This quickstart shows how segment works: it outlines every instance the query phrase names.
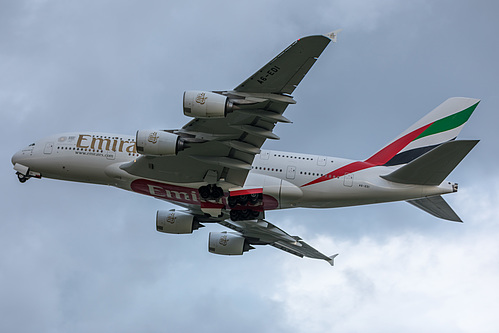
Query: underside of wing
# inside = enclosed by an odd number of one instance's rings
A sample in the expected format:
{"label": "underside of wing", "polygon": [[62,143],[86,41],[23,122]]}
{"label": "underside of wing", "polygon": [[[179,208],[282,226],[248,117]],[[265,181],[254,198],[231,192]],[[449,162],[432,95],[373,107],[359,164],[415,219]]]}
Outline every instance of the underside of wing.
{"label": "underside of wing", "polygon": [[299,39],[246,80],[234,89],[235,91],[242,92],[255,92],[268,93],[291,94],[304,77],[331,40],[329,36],[321,35],[317,35]]}
{"label": "underside of wing", "polygon": [[[120,168],[131,174],[161,181],[181,183],[192,183],[196,182],[215,183],[223,182],[237,186],[242,186],[252,165],[253,159],[267,139],[280,139],[272,131],[278,122],[290,123],[283,113],[288,105],[297,103],[288,94],[292,93],[325,48],[337,36],[333,33],[326,36],[322,35],[305,37],[293,43],[276,57],[232,91],[201,92],[185,92],[184,97],[184,113],[195,118],[180,129],[176,130],[163,131],[177,136],[181,143],[175,147],[172,154],[157,155],[145,153],[135,161],[124,165]],[[158,132],[150,132],[154,140]]]}
{"label": "underside of wing", "polygon": [[334,258],[338,255],[327,256],[317,250],[303,241],[300,237],[290,235],[281,229],[269,222],[264,220],[254,220],[238,221],[226,220],[218,222],[221,224],[240,233],[246,240],[249,245],[269,245],[300,257],[305,257],[317,259],[321,259],[327,261],[330,265],[334,265]]}

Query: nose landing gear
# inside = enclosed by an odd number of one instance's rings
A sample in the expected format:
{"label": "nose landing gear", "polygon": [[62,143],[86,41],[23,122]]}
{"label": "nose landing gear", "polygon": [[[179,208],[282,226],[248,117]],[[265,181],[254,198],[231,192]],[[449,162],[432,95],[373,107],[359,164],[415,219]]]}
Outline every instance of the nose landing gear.
{"label": "nose landing gear", "polygon": [[22,174],[23,173],[17,172],[16,174],[18,178],[18,179],[21,183],[25,183],[30,177],[31,179],[31,176]]}

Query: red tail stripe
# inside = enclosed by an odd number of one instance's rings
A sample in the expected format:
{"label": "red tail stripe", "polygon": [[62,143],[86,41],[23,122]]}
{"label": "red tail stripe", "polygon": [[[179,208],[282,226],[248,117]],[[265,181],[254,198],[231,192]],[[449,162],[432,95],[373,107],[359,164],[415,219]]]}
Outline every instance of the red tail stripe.
{"label": "red tail stripe", "polygon": [[340,177],[346,174],[351,173],[372,167],[382,165],[386,163],[428,128],[433,123],[430,123],[407,134],[388,145],[364,161],[353,162],[337,169],[302,186],[302,187],[322,182],[334,178]]}
{"label": "red tail stripe", "polygon": [[432,123],[429,124],[411,132],[402,137],[388,145],[376,153],[364,162],[370,163],[376,165],[382,165],[386,163],[411,142],[415,139],[429,127]]}

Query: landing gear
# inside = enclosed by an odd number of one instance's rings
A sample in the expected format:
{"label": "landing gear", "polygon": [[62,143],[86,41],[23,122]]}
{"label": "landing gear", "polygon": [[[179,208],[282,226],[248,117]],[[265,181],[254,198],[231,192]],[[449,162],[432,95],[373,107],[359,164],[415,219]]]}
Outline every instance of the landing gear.
{"label": "landing gear", "polygon": [[232,209],[230,212],[230,219],[233,221],[248,220],[257,219],[261,217],[261,215],[260,217],[261,212],[256,210],[250,209],[241,209],[243,210]]}
{"label": "landing gear", "polygon": [[[213,216],[221,216],[222,212],[222,208],[229,211],[231,221],[251,220],[264,218],[263,201],[263,193],[255,193],[236,195],[228,195],[226,203],[220,200],[224,195],[224,190],[220,187],[214,184],[210,184],[199,187],[198,189],[199,195],[201,198],[201,210],[208,215]],[[228,209],[225,205],[229,205]]]}
{"label": "landing gear", "polygon": [[228,203],[230,208],[234,208],[238,205],[243,206],[256,206],[262,203],[263,197],[264,196],[260,193],[256,193],[252,194],[248,194],[236,196],[229,196],[228,199]]}
{"label": "landing gear", "polygon": [[31,176],[24,175],[19,172],[15,173],[17,174],[18,179],[21,183],[25,183],[30,177]]}
{"label": "landing gear", "polygon": [[230,217],[232,221],[248,220],[257,219],[264,219],[263,210],[263,197],[262,193],[253,193],[251,194],[245,194],[241,195],[229,196],[227,202],[231,210],[230,213]]}
{"label": "landing gear", "polygon": [[202,198],[206,200],[211,199],[217,200],[222,197],[224,193],[223,189],[215,185],[207,185],[199,188],[199,193]]}
{"label": "landing gear", "polygon": [[262,194],[254,193],[249,195],[249,201],[251,205],[255,205],[260,201],[261,201],[263,197]]}

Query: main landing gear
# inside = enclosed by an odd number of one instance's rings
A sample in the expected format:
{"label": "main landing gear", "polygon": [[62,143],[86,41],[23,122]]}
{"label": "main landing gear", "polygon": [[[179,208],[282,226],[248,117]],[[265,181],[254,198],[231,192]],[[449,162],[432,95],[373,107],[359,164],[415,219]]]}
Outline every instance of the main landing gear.
{"label": "main landing gear", "polygon": [[263,218],[263,212],[262,205],[263,195],[260,193],[256,193],[252,194],[247,194],[236,196],[228,196],[228,204],[231,209],[230,214],[230,218],[234,221],[256,219]]}
{"label": "main landing gear", "polygon": [[[221,199],[224,197],[224,190],[220,187],[214,184],[201,186],[198,190],[202,203],[202,211],[211,216],[220,216],[222,209],[230,210],[230,219],[233,221],[247,220],[260,219],[264,219],[263,204],[263,197],[262,193],[255,193],[239,195],[229,195],[225,204]],[[203,209],[203,204],[205,205]]]}
{"label": "main landing gear", "polygon": [[224,193],[223,189],[213,184],[212,185],[208,185],[200,187],[198,190],[201,197],[206,200],[213,199],[213,200],[217,200],[222,197],[223,197]]}

